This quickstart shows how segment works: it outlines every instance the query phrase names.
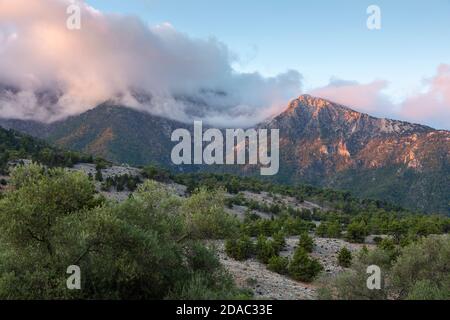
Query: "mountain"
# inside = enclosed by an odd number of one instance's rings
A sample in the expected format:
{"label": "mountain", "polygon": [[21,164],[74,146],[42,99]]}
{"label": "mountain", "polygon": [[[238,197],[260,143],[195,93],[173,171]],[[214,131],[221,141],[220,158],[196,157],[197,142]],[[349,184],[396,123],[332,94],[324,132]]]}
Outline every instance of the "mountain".
{"label": "mountain", "polygon": [[346,107],[326,100],[304,95],[292,101],[284,112],[261,126],[280,129],[280,172],[279,179],[290,182],[303,181],[318,185],[348,190],[361,197],[387,200],[412,208],[429,211],[449,212],[450,176],[450,132],[410,123],[386,119],[381,119],[357,112]]}
{"label": "mountain", "polygon": [[[332,102],[307,95],[303,95],[292,101],[284,112],[257,127],[280,129],[280,173],[273,179],[286,183],[304,183],[347,190],[360,197],[386,200],[413,209],[429,212],[450,213],[449,201],[450,187],[450,131],[436,130],[426,126],[399,121],[375,118]],[[143,165],[150,163],[171,166],[170,155],[174,143],[170,141],[171,132],[179,127],[192,130],[191,126],[128,108],[106,103],[80,115],[47,125],[38,122],[2,119],[0,125],[43,138],[66,148],[90,153],[116,162]],[[243,174],[250,174],[257,169],[249,166],[230,169]],[[218,170],[231,170],[228,168],[218,168]]]}
{"label": "mountain", "polygon": [[78,163],[91,162],[95,161],[92,156],[78,152],[68,151],[50,145],[49,143],[22,133],[12,130],[7,130],[0,127],[0,176],[7,173],[10,161],[14,161],[26,159],[36,161],[44,164],[48,166],[61,166],[68,167]]}
{"label": "mountain", "polygon": [[77,150],[102,157],[118,163],[126,163],[136,165],[145,165],[151,163],[167,165],[171,163],[170,156],[173,143],[170,140],[172,131],[178,128],[190,128],[186,125],[181,123],[120,106],[105,103],[80,115],[70,117],[64,120],[48,124],[33,121],[11,120],[0,120],[0,125],[6,128],[10,128],[24,132],[33,136],[43,138],[59,146],[72,150]]}

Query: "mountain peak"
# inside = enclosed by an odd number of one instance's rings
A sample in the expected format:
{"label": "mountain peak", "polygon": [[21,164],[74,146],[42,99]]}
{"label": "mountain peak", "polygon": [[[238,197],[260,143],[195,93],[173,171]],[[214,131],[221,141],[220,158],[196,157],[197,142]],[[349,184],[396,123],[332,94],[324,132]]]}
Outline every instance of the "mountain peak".
{"label": "mountain peak", "polygon": [[339,132],[345,136],[349,137],[355,134],[360,134],[367,135],[373,138],[381,135],[402,135],[404,134],[429,132],[434,130],[426,126],[395,120],[378,118],[354,110],[346,106],[321,98],[306,94],[298,97],[290,102],[287,109],[282,113],[269,121],[269,126],[286,128],[287,127],[296,127],[298,131],[313,133],[316,135],[322,135],[326,132]]}
{"label": "mountain peak", "polygon": [[328,108],[331,107],[347,111],[354,111],[344,106],[330,101],[322,98],[313,96],[308,94],[304,94],[293,100],[289,104],[287,111],[294,111],[295,109],[302,108],[313,111],[317,112],[324,108]]}

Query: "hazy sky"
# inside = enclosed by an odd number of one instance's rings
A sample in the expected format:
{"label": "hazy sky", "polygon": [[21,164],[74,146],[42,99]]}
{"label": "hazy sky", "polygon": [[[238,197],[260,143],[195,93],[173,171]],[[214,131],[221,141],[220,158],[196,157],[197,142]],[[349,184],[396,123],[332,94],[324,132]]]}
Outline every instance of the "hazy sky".
{"label": "hazy sky", "polygon": [[[316,0],[312,1],[292,0],[97,0],[87,0],[91,5],[103,11],[116,12],[138,15],[151,25],[168,22],[180,31],[196,37],[215,37],[222,41],[239,56],[240,62],[235,64],[236,70],[255,71],[272,76],[290,69],[297,69],[304,77],[305,90],[326,85],[332,77],[365,83],[380,79],[388,81],[389,85],[385,90],[396,102],[422,87],[422,80],[433,76],[439,64],[450,64],[450,0],[413,1],[409,0]],[[381,7],[382,27],[380,31],[369,31],[366,26],[367,15],[366,10],[371,3]]]}
{"label": "hazy sky", "polygon": [[[52,121],[83,112],[109,99],[116,99],[122,104],[188,122],[195,116],[218,126],[250,126],[283,111],[290,100],[305,92],[331,100],[372,115],[425,124],[441,129],[450,129],[450,0],[371,0],[84,0],[0,0],[0,83],[20,88],[19,92],[0,96],[0,111],[3,117],[24,118]],[[381,9],[381,30],[367,29],[368,8],[372,4]],[[74,5],[80,13],[80,28],[72,29],[68,25]],[[58,92],[57,101],[42,98],[41,92],[50,90]],[[143,92],[153,98],[142,101]]]}

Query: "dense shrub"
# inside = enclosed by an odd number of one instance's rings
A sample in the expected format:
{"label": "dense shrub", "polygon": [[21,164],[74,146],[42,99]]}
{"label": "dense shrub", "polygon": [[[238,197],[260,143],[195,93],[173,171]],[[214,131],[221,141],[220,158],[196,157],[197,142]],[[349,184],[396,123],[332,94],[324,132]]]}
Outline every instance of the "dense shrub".
{"label": "dense shrub", "polygon": [[342,247],[338,254],[337,261],[338,259],[338,265],[343,267],[347,268],[351,266],[352,259],[352,255],[350,251],[346,247]]}
{"label": "dense shrub", "polygon": [[391,270],[390,276],[392,287],[388,289],[400,299],[420,299],[428,297],[435,299],[445,298],[446,300],[450,300],[450,273],[449,269],[450,253],[450,235],[443,236],[430,236],[408,246],[401,250],[398,257]]}
{"label": "dense shrub", "polygon": [[367,236],[368,232],[367,233],[367,228],[364,222],[360,221],[355,221],[351,223],[350,223],[347,227],[346,239],[351,242],[356,243],[364,243],[365,237]]}
{"label": "dense shrub", "polygon": [[127,174],[126,174],[118,176],[108,177],[104,180],[104,181],[101,186],[102,191],[109,191],[114,187],[116,191],[122,191],[127,190],[131,192],[135,191],[137,187],[141,182],[140,178],[136,176],[131,176]]}
{"label": "dense shrub", "polygon": [[279,231],[273,235],[273,243],[276,251],[279,252],[283,250],[285,248],[286,244],[285,233],[281,231]]}
{"label": "dense shrub", "polygon": [[249,258],[253,255],[254,251],[254,246],[252,240],[247,236],[243,235],[238,240],[234,239],[228,239],[225,243],[225,251],[227,255],[236,260],[241,261],[245,260]]}
{"label": "dense shrub", "polygon": [[316,235],[320,237],[335,238],[340,238],[341,236],[341,228],[339,222],[335,221],[330,221],[332,222],[323,221],[316,229]]}
{"label": "dense shrub", "polygon": [[[214,206],[221,201],[210,194],[209,198],[203,195],[186,200],[172,196],[164,187],[149,180],[137,189],[133,197],[119,204],[106,202],[95,196],[94,187],[88,177],[80,173],[70,173],[60,169],[45,169],[34,165],[29,167],[19,167],[12,174],[13,190],[7,192],[0,202],[0,294],[1,299],[160,299],[173,297],[187,299],[209,298],[219,299],[243,298],[247,295],[236,289],[230,277],[222,268],[214,253],[195,240],[213,238],[226,234],[229,229],[219,210]],[[66,285],[66,268],[71,265],[79,265],[82,273],[82,290],[67,290]],[[209,225],[196,225],[201,220],[199,214],[204,214]],[[194,211],[194,202],[198,210]]]}
{"label": "dense shrub", "polygon": [[225,194],[223,190],[215,190],[213,191],[201,188],[183,203],[183,213],[186,217],[187,225],[189,229],[190,237],[198,239],[223,239],[234,236],[238,233],[239,223],[237,219],[225,212]]}
{"label": "dense shrub", "polygon": [[263,263],[266,264],[268,263],[270,258],[279,254],[276,250],[276,246],[273,241],[269,240],[265,237],[263,236],[259,236],[257,240],[256,247],[256,255],[258,260]]}
{"label": "dense shrub", "polygon": [[406,298],[408,300],[450,300],[450,293],[448,287],[446,288],[433,282],[433,280],[418,280],[411,288]]}
{"label": "dense shrub", "polygon": [[103,181],[103,177],[102,172],[100,169],[97,169],[95,175],[95,180],[99,182],[102,182]]}
{"label": "dense shrub", "polygon": [[391,260],[392,261],[393,261],[397,258],[400,253],[400,249],[398,247],[395,243],[393,239],[387,238],[383,238],[378,245],[378,247],[386,252],[389,256]]}
{"label": "dense shrub", "polygon": [[[441,299],[446,300],[450,299],[450,279],[448,265],[450,258],[450,239],[448,234],[443,236],[431,236],[424,238],[405,247],[400,247],[397,259],[393,262],[389,245],[384,248],[379,248],[358,255],[349,272],[341,274],[334,278],[324,278],[319,282],[322,284],[321,297],[327,299],[331,298],[335,299],[356,300],[404,299],[421,300]],[[380,267],[382,284],[381,290],[369,290],[366,285],[367,277],[366,268],[371,265],[376,265]]]}
{"label": "dense shrub", "polygon": [[165,169],[157,167],[158,166],[149,165],[151,166],[147,166],[142,170],[142,174],[145,178],[153,180],[160,182],[165,182],[169,181],[172,177],[169,171]]}
{"label": "dense shrub", "polygon": [[288,274],[288,270],[289,260],[287,257],[277,256],[272,256],[269,260],[267,266],[268,269],[272,271],[283,275]]}
{"label": "dense shrub", "polygon": [[314,280],[317,276],[323,269],[323,267],[320,262],[313,258],[309,257],[307,252],[301,247],[298,247],[295,252],[293,257],[290,262],[288,268],[290,276],[295,279],[301,281],[306,282],[310,282]]}
{"label": "dense shrub", "polygon": [[302,233],[304,234],[301,234],[298,244],[298,247],[303,249],[304,250],[308,253],[310,253],[313,251],[314,247],[314,242],[313,238],[308,235],[307,233]]}

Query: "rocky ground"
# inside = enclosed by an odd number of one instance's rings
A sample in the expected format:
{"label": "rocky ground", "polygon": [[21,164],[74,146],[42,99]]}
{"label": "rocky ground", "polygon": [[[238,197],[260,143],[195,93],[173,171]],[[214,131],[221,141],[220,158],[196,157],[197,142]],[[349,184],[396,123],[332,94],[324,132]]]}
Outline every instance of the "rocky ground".
{"label": "rocky ground", "polygon": [[261,203],[266,203],[267,205],[276,204],[281,204],[290,206],[296,209],[306,209],[311,210],[315,208],[325,210],[325,209],[314,203],[306,201],[301,202],[295,198],[286,196],[276,195],[271,194],[267,192],[263,192],[257,193],[248,191],[244,191],[243,194],[247,199],[252,199],[257,201]]}
{"label": "rocky ground", "polygon": [[239,287],[249,289],[253,292],[256,299],[281,300],[310,300],[315,299],[315,286],[298,282],[287,277],[268,270],[265,265],[259,262],[255,259],[250,259],[246,261],[237,261],[229,257],[225,254],[223,241],[218,241],[216,244],[218,255],[222,264],[231,275]]}
{"label": "rocky ground", "polygon": [[[101,170],[102,175],[103,179],[111,178],[126,175],[133,177],[138,177],[142,178],[140,169],[132,167],[126,166],[112,166]],[[126,200],[130,196],[132,192],[125,190],[121,191],[117,191],[113,188],[109,191],[105,191],[101,190],[101,182],[95,182],[96,187],[97,191],[107,198],[107,199],[120,202]],[[72,169],[71,167],[69,170],[82,172],[95,178],[96,168],[95,164],[87,163],[75,164]]]}
{"label": "rocky ground", "polygon": [[[238,286],[252,290],[256,299],[283,300],[309,300],[316,299],[317,291],[316,285],[299,282],[288,277],[268,270],[265,265],[254,259],[250,259],[246,261],[237,261],[229,257],[225,254],[224,241],[218,241],[214,243],[220,259],[225,268],[229,271]],[[356,253],[364,246],[360,244],[352,244],[340,239],[332,239],[320,238],[314,237],[315,247],[312,256],[318,259],[324,267],[324,274],[334,275],[345,270],[337,264],[337,253],[343,247],[347,247],[352,253]],[[292,256],[298,242],[298,237],[291,237],[286,239],[287,245],[284,251],[280,253],[284,256]]]}
{"label": "rocky ground", "polygon": [[[244,206],[233,205],[232,208],[225,208],[226,212],[237,217],[240,221],[244,220],[248,207]],[[272,215],[268,213],[266,213],[256,210],[252,210],[252,213],[257,215],[261,218],[266,219],[271,219]]]}
{"label": "rocky ground", "polygon": [[[126,166],[112,166],[101,170],[103,178],[105,179],[109,177],[121,176],[126,174],[130,176],[141,176],[141,171],[137,168]],[[82,164],[77,164],[73,166],[72,170],[80,171],[86,173],[84,174],[95,176],[96,168],[95,164],[87,163],[80,163]]]}

